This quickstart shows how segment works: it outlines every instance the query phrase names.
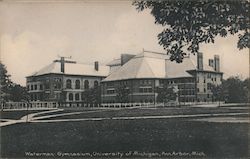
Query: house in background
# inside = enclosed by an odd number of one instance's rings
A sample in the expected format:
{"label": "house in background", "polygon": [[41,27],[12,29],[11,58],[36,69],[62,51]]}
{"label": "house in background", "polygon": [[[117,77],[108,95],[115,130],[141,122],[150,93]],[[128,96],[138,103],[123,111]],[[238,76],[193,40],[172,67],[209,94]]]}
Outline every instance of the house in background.
{"label": "house in background", "polygon": [[93,65],[78,63],[75,61],[64,60],[66,59],[62,56],[61,59],[53,61],[52,63],[38,71],[27,77],[27,81],[26,85],[32,101],[44,101],[77,102],[81,102],[83,99],[83,92],[90,88],[96,87],[100,84],[101,80],[105,78],[109,73],[109,66],[101,66],[97,61]]}
{"label": "house in background", "polygon": [[212,90],[211,92],[212,85],[217,85],[221,84],[223,74],[220,70],[219,57],[216,55],[213,59],[209,59],[209,65],[203,64],[203,56],[200,52],[197,56],[197,66],[195,63],[190,57],[185,57],[182,63],[178,63],[169,60],[168,56],[166,54],[144,51],[137,55],[122,55],[120,59],[113,60],[109,63],[111,74],[101,82],[102,103],[113,103],[120,102],[117,98],[119,88],[122,86],[127,90],[128,94],[127,102],[157,102],[157,88],[162,88],[165,82],[176,88],[178,93],[178,100],[181,102],[205,102],[212,101]]}

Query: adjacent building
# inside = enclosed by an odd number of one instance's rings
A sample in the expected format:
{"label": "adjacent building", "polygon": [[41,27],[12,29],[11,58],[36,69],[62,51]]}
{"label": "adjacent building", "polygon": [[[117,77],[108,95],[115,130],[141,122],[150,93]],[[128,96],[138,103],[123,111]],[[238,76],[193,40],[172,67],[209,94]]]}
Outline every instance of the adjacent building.
{"label": "adjacent building", "polygon": [[61,59],[53,61],[52,63],[38,71],[27,77],[27,81],[26,85],[32,101],[47,101],[70,102],[81,102],[83,99],[83,93],[90,88],[96,87],[100,85],[101,80],[105,78],[109,73],[109,66],[102,66],[96,61],[93,65],[78,63],[75,61],[66,60],[63,56]]}
{"label": "adjacent building", "polygon": [[143,53],[136,55],[123,54],[120,59],[116,59],[107,64],[110,66],[111,74],[101,82],[102,103],[113,103],[120,102],[118,97],[120,93],[119,91],[121,88],[126,89],[127,95],[127,102],[158,102],[157,99],[158,94],[157,89],[163,87],[164,83],[166,83],[173,86],[178,95],[177,100],[181,102],[207,102],[213,100],[212,91],[211,92],[212,85],[217,85],[221,84],[223,74],[220,70],[220,63],[219,56],[215,54],[214,59],[209,59],[209,65],[203,64],[203,54],[199,53],[197,56],[197,62],[193,61],[189,56],[184,58],[183,63],[178,63],[169,60],[168,56],[165,54],[153,52],[143,51]]}

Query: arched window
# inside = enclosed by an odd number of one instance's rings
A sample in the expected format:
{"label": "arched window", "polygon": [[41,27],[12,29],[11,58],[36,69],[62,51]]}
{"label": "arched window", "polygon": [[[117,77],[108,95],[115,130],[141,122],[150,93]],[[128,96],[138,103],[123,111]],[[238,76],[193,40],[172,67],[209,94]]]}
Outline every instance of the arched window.
{"label": "arched window", "polygon": [[86,80],[84,82],[84,89],[89,89],[89,82],[90,81]]}
{"label": "arched window", "polygon": [[68,79],[66,81],[66,87],[67,89],[71,89],[72,88],[71,85],[71,81],[72,80]]}
{"label": "arched window", "polygon": [[78,101],[79,99],[79,93],[76,93],[75,96],[75,100]]}
{"label": "arched window", "polygon": [[80,89],[80,80],[76,80],[75,83],[75,89]]}
{"label": "arched window", "polygon": [[97,88],[99,83],[97,82],[99,81],[94,81],[94,88]]}
{"label": "arched window", "polygon": [[71,93],[69,93],[69,101],[73,101],[73,94]]}

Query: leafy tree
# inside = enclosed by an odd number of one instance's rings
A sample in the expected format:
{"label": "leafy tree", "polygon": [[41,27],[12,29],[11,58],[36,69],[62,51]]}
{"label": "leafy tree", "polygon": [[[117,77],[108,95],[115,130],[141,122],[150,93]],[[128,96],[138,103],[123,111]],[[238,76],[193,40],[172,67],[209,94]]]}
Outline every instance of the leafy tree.
{"label": "leafy tree", "polygon": [[224,81],[223,80],[222,86],[223,84],[223,90],[225,93],[224,98],[225,96],[225,102],[230,103],[238,103],[247,102],[247,92],[245,87],[244,89],[244,82],[238,77],[231,77]]}
{"label": "leafy tree", "polygon": [[238,34],[239,38],[238,45],[238,49],[250,48],[250,31],[249,33],[250,23],[249,12],[250,4],[250,0],[185,0],[162,0],[154,1],[144,0],[142,1],[135,1],[133,3],[138,11],[142,11],[145,9],[150,9],[152,14],[155,18],[155,23],[163,26],[166,28],[158,35],[159,43],[167,52],[167,54],[170,54],[170,59],[178,62],[182,62],[184,56],[188,53],[197,54],[201,43],[213,43],[216,36],[226,37],[229,34]]}
{"label": "leafy tree", "polygon": [[129,89],[125,86],[127,85],[120,85],[116,90],[117,95],[116,96],[117,101],[121,103],[125,103],[129,102]]}
{"label": "leafy tree", "polygon": [[164,107],[166,102],[167,103],[171,101],[176,100],[177,96],[176,92],[174,90],[173,86],[171,86],[166,83],[164,83],[163,86],[163,88],[158,87],[156,90],[156,91],[158,94],[157,98],[157,102],[162,102],[164,103]]}
{"label": "leafy tree", "polygon": [[27,91],[26,88],[20,85],[16,84],[12,84],[9,89],[10,96],[9,97],[10,100],[16,102],[24,101],[28,101],[29,100],[29,96]]}
{"label": "leafy tree", "polygon": [[249,103],[250,101],[250,78],[248,78],[244,80],[243,83],[243,87],[245,95],[245,96],[244,99],[245,97],[244,101]]}
{"label": "leafy tree", "polygon": [[219,101],[219,107],[220,105],[220,101],[225,101],[226,98],[227,100],[226,95],[227,95],[224,83],[220,85],[214,85],[210,86],[212,87],[211,89],[212,93],[212,97],[213,101]]}
{"label": "leafy tree", "polygon": [[14,83],[10,80],[10,75],[8,73],[6,68],[4,64],[0,63],[0,85],[1,91],[0,89],[1,104],[3,104],[7,101],[13,101],[17,102],[22,101],[28,101],[29,99],[28,92],[27,94],[26,88]]}
{"label": "leafy tree", "polygon": [[100,86],[92,88],[85,90],[82,94],[83,98],[83,102],[89,104],[100,104],[101,100],[101,91]]}
{"label": "leafy tree", "polygon": [[10,95],[9,93],[9,89],[12,83],[10,79],[10,75],[8,73],[6,68],[4,64],[0,63],[0,94],[1,104],[7,101]]}

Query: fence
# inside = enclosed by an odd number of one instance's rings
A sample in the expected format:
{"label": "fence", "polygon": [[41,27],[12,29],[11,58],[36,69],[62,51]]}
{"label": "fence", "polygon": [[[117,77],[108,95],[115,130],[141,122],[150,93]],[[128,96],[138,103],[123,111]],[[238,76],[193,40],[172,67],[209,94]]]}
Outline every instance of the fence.
{"label": "fence", "polygon": [[75,108],[79,107],[88,108],[125,108],[142,107],[157,107],[172,106],[176,106],[177,104],[176,102],[164,103],[132,103],[104,103],[98,104],[100,103],[94,103],[90,104],[79,102],[62,102],[64,103],[59,103],[59,107],[70,108]]}
{"label": "fence", "polygon": [[[199,105],[210,104],[208,105],[214,104],[218,104],[218,102],[212,102],[214,103],[209,102],[208,104],[208,102],[184,103],[183,102],[179,103],[175,102],[161,103],[104,103],[98,104],[100,103],[94,103],[90,104],[79,102],[53,102],[41,101],[37,102],[31,102],[30,103],[24,102],[6,102],[5,104],[1,104],[1,109],[27,109],[28,106],[28,109],[44,109],[63,108],[134,108],[139,107],[137,108],[144,107],[148,108],[159,107],[165,107],[184,106],[195,105]],[[221,102],[221,104],[224,104],[224,102]]]}
{"label": "fence", "polygon": [[4,109],[45,109],[43,108],[47,109],[58,108],[58,106],[59,106],[57,102],[29,102],[31,103],[23,102],[7,102],[5,103],[1,103],[1,107],[2,111]]}

